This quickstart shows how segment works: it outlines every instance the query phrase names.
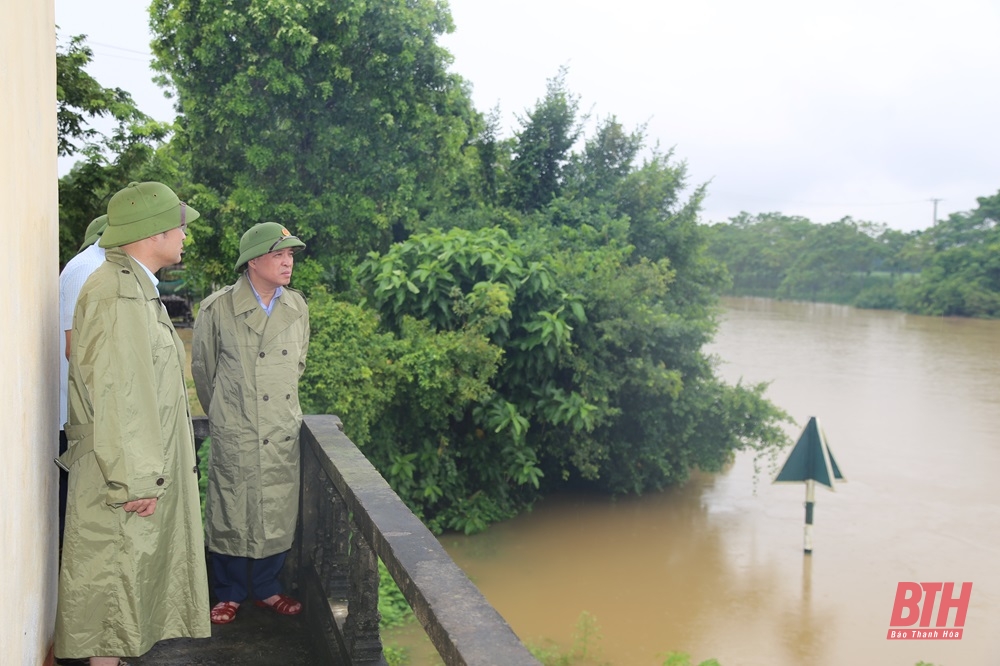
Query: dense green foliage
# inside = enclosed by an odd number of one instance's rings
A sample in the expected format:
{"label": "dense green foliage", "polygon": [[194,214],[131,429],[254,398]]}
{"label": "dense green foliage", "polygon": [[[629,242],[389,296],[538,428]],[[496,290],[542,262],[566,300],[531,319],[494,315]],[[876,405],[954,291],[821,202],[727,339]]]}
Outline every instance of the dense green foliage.
{"label": "dense green foliage", "polygon": [[862,307],[897,309],[919,314],[982,317],[1000,317],[1000,227],[1000,193],[991,197],[980,197],[977,210],[953,214],[929,229],[908,233],[848,218],[827,224],[815,224],[804,218],[771,213],[752,216],[746,213],[711,227],[709,253],[727,266],[731,277],[730,293],[851,304]]}
{"label": "dense green foliage", "polygon": [[547,205],[558,195],[563,183],[563,172],[567,165],[570,151],[582,132],[577,121],[578,99],[567,92],[564,85],[566,70],[562,69],[557,77],[550,81],[545,98],[521,120],[522,128],[516,135],[516,148],[510,162],[510,176],[509,185],[506,189],[508,204],[523,212],[537,210]]}
{"label": "dense green foliage", "polygon": [[[449,439],[492,466],[492,476],[475,497],[491,514],[502,515],[513,508],[511,500],[530,498],[532,489],[549,490],[569,483],[590,485],[611,493],[640,492],[682,481],[693,466],[718,470],[738,448],[771,446],[783,440],[775,421],[782,415],[762,398],[763,387],[725,386],[714,376],[711,362],[700,350],[714,332],[712,304],[722,273],[704,254],[703,230],[696,224],[697,203],[679,201],[686,170],[659,153],[636,165],[642,134],[628,134],[612,119],[603,123],[582,154],[536,151],[525,142],[561,134],[576,123],[573,115],[529,112],[511,147],[513,155],[547,154],[546,165],[562,164],[562,175],[542,197],[516,199],[517,208],[472,206],[452,211],[453,228],[420,231],[383,253],[371,253],[357,270],[358,282],[390,331],[411,317],[427,321],[436,331],[480,333],[503,352],[503,362],[490,382],[492,392],[450,426]],[[557,76],[538,105],[539,110],[573,107]],[[520,175],[512,170],[498,177],[500,191],[509,191]],[[536,131],[532,123],[557,123],[562,130]]]}
{"label": "dense green foliage", "polygon": [[923,267],[919,278],[899,285],[898,294],[900,306],[908,311],[934,315],[984,317],[1000,318],[1000,192],[990,197],[977,198],[978,207],[970,212],[953,214],[946,220],[914,238],[903,250]]}
{"label": "dense green foliage", "polygon": [[199,237],[190,254],[200,267],[200,278],[209,283],[230,282],[241,231],[260,221],[281,221],[309,243],[307,266],[300,267],[301,285],[321,282],[344,288],[355,261],[370,249],[382,249],[433,208],[462,168],[463,148],[477,121],[461,78],[445,71],[451,57],[435,40],[453,27],[446,6],[432,0],[328,1],[241,0],[214,2],[195,0],[153,0],[151,10],[156,66],[177,91],[183,142],[190,155],[191,201],[204,216],[191,227]]}
{"label": "dense green foliage", "polygon": [[484,501],[505,493],[495,451],[468,441],[453,430],[454,424],[490,392],[487,382],[497,368],[501,351],[472,331],[435,332],[423,321],[406,317],[396,332],[379,331],[377,314],[368,309],[331,298],[318,288],[310,302],[312,333],[308,366],[299,388],[304,411],[340,414],[347,432],[398,493],[434,530],[450,529],[475,530],[512,513],[510,502],[505,513],[499,513],[495,502]]}
{"label": "dense green foliage", "polygon": [[283,221],[309,244],[296,263],[295,285],[309,293],[313,336],[301,393],[306,410],[340,414],[346,430],[406,502],[435,530],[475,531],[522,509],[540,494],[574,483],[613,493],[641,492],[683,481],[692,468],[718,470],[740,449],[770,450],[784,442],[781,412],[763,398],[764,386],[727,386],[715,376],[712,360],[701,350],[715,332],[716,295],[724,283],[725,270],[705,252],[707,230],[696,223],[704,188],[687,189],[686,167],[667,152],[646,148],[643,127],[629,132],[612,117],[597,122],[590,137],[560,70],[511,138],[501,138],[498,109],[485,118],[473,110],[464,81],[446,70],[450,57],[435,40],[452,26],[446,5],[430,0],[331,3],[276,0],[154,0],[151,10],[157,66],[176,91],[179,116],[168,143],[137,157],[129,174],[160,174],[203,214],[189,227],[188,278],[202,290],[233,279],[232,266],[242,231],[259,220]]}
{"label": "dense green foliage", "polygon": [[[131,180],[142,179],[142,173],[152,173],[153,147],[167,136],[169,127],[151,120],[136,107],[129,93],[118,88],[105,88],[84,70],[94,55],[82,36],[75,36],[56,55],[58,150],[60,156],[76,156],[80,157],[69,174],[59,180],[60,265],[65,264],[79,249],[86,227],[92,220],[105,212],[107,199]],[[116,123],[108,136],[90,126],[93,119],[109,116]],[[160,171],[161,180],[170,180]]]}
{"label": "dense green foliage", "polygon": [[725,224],[716,224],[712,228],[709,252],[729,268],[733,293],[796,299],[850,303],[866,288],[897,278],[909,266],[891,261],[900,233],[884,226],[845,218],[825,225],[815,224],[805,218],[785,216],[775,213],[754,216],[744,213]]}

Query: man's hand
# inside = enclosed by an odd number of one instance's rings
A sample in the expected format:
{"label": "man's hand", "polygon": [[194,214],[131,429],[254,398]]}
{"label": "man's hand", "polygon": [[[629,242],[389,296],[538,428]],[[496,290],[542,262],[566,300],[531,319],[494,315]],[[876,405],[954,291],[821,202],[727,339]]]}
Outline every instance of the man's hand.
{"label": "man's hand", "polygon": [[122,508],[127,512],[133,512],[142,517],[147,517],[153,514],[155,510],[157,499],[155,498],[145,498],[131,501],[124,504]]}

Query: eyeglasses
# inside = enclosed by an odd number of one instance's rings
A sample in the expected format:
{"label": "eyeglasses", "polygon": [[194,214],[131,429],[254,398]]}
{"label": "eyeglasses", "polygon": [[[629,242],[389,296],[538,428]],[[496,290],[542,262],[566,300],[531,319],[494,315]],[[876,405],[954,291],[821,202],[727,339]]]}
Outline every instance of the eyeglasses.
{"label": "eyeglasses", "polygon": [[186,233],[187,224],[186,219],[186,202],[180,202],[180,227],[182,232]]}

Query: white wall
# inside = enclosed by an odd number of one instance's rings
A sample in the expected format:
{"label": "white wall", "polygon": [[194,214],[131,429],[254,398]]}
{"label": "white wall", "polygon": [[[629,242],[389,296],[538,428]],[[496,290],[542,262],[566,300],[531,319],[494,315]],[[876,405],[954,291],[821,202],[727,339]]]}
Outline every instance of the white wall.
{"label": "white wall", "polygon": [[0,6],[0,136],[0,285],[3,291],[0,308],[0,487],[0,647],[2,664],[42,664],[52,639],[55,610],[57,571],[57,470],[52,461],[58,449],[54,415],[58,398],[58,259],[58,230],[55,95],[55,39],[53,0],[4,0]]}

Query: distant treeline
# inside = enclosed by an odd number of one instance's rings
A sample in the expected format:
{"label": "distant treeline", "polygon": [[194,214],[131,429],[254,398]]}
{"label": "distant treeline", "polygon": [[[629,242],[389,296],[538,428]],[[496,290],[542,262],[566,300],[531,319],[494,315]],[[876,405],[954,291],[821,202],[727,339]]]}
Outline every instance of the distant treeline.
{"label": "distant treeline", "polygon": [[708,253],[729,267],[731,294],[849,304],[864,308],[895,309],[917,314],[992,318],[1000,316],[1000,192],[990,197],[979,197],[976,210],[952,214],[929,229],[906,233],[878,224],[845,218],[828,224],[816,224],[805,218],[772,213],[753,215],[746,213],[710,227]]}

